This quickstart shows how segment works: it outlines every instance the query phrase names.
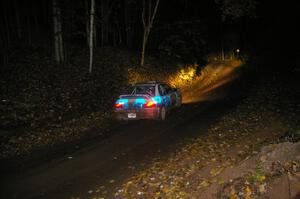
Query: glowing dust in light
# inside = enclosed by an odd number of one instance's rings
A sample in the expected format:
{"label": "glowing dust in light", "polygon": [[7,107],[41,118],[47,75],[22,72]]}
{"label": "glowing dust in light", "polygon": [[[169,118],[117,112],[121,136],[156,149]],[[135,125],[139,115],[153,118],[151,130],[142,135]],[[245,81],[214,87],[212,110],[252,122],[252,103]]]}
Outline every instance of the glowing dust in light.
{"label": "glowing dust in light", "polygon": [[196,64],[184,66],[172,73],[156,73],[149,70],[133,70],[129,71],[129,83],[146,82],[156,80],[154,81],[164,82],[175,88],[177,88],[181,91],[182,95],[182,102],[186,104],[187,103],[195,103],[197,102],[213,100],[224,97],[223,92],[214,92],[219,88],[224,85],[232,81],[238,77],[239,73],[237,69],[243,65],[242,61],[238,59],[231,59],[223,61],[219,60],[213,60],[201,70],[201,74],[197,75],[197,69],[198,65]]}
{"label": "glowing dust in light", "polygon": [[214,100],[223,97],[223,93],[213,92],[218,88],[232,81],[237,78],[239,74],[236,69],[242,66],[242,62],[239,60],[229,60],[231,61],[219,62],[214,62],[209,64],[203,69],[201,74],[194,79],[191,83],[182,87],[181,90],[183,99],[183,103],[193,103],[203,101]]}

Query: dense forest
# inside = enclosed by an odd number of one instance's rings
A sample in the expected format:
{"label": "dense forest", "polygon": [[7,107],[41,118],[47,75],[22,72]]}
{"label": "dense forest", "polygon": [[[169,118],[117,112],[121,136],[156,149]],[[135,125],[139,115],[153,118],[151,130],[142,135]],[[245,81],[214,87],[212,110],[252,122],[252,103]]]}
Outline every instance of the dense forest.
{"label": "dense forest", "polygon": [[[245,40],[247,29],[245,20],[249,20],[256,5],[254,1],[246,1],[240,5],[236,5],[227,1],[217,1],[199,2],[186,0],[166,1],[109,0],[93,1],[48,0],[42,1],[35,0],[25,1],[2,1],[1,32],[1,61],[2,65],[7,65],[10,59],[13,59],[18,50],[27,50],[38,49],[52,56],[58,64],[72,60],[74,48],[89,48],[92,44],[94,49],[106,47],[117,47],[134,51],[139,51],[147,49],[150,51],[189,59],[204,55],[204,53],[216,51],[223,47],[227,52],[241,46]],[[240,18],[233,24],[231,19]]]}
{"label": "dense forest", "polygon": [[[199,1],[193,0],[158,1],[150,0],[100,0],[96,1],[80,0],[73,1],[69,0],[48,0],[40,1],[36,0],[22,1],[1,1],[1,65],[5,66],[18,56],[25,52],[18,52],[34,50],[45,53],[53,58],[58,64],[70,61],[76,48],[84,49],[93,46],[93,50],[105,47],[115,47],[137,52],[142,55],[146,50],[155,54],[163,54],[188,59],[196,59],[209,53],[230,52],[238,48],[243,49],[243,52],[255,52],[255,48],[262,48],[266,52],[269,46],[288,48],[288,45],[298,40],[296,28],[297,24],[297,8],[287,4],[260,2],[249,0],[244,1],[232,0]],[[285,38],[287,42],[279,41],[279,38]],[[264,40],[264,45],[260,42]]]}

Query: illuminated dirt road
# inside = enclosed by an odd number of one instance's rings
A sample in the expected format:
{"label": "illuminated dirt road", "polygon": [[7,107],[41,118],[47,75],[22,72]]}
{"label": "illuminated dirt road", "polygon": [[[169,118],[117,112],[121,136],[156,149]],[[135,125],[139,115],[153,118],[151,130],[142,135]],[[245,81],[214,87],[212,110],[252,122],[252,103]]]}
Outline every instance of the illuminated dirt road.
{"label": "illuminated dirt road", "polygon": [[[113,198],[113,194],[117,191],[122,182],[132,175],[148,166],[153,160],[165,158],[186,142],[186,140],[203,133],[212,124],[221,116],[235,107],[240,98],[237,91],[237,84],[227,83],[217,87],[206,97],[213,100],[196,102],[184,104],[179,110],[172,112],[166,122],[141,121],[131,122],[121,125],[112,132],[112,136],[104,140],[91,142],[89,146],[85,147],[63,157],[29,169],[21,170],[13,174],[10,174],[1,179],[1,187],[0,198],[91,198],[96,191],[105,198]],[[215,99],[216,94],[222,98]],[[215,96],[211,98],[208,96]]]}

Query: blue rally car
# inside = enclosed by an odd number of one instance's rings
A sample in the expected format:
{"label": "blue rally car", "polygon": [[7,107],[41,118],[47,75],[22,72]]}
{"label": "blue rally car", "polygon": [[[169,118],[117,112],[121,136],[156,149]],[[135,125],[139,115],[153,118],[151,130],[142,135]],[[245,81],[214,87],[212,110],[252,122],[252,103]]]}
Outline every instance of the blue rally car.
{"label": "blue rally car", "polygon": [[117,99],[114,105],[115,111],[115,117],[120,120],[144,119],[148,119],[165,120],[168,112],[173,109],[181,106],[182,98],[180,92],[176,88],[172,88],[166,84],[162,83],[154,82],[149,82],[147,83],[138,83],[128,88],[127,92],[123,95],[120,95],[118,101]]}

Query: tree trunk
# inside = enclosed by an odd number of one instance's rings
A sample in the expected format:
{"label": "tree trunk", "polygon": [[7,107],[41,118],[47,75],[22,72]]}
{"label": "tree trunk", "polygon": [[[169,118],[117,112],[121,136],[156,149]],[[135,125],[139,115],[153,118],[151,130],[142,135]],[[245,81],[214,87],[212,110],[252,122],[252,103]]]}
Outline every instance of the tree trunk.
{"label": "tree trunk", "polygon": [[113,6],[114,6],[117,1],[115,0],[101,0],[101,11],[100,15],[101,33],[101,46],[105,46],[105,45],[109,44],[109,18],[112,11]]}
{"label": "tree trunk", "polygon": [[62,27],[61,14],[60,7],[57,11],[59,17],[58,18],[58,26],[59,36],[58,34],[59,38],[59,54],[61,59],[61,63],[64,62],[65,58],[64,57],[64,45],[62,35]]}
{"label": "tree trunk", "polygon": [[[1,28],[0,31],[0,50],[1,48],[0,55],[1,63],[0,67],[3,66],[1,67],[6,67],[8,63],[8,59],[7,50],[8,46],[7,42],[8,42],[6,29],[5,28]],[[0,27],[5,27],[5,24],[4,17],[2,18],[0,18],[0,23],[1,21]],[[4,6],[3,7],[4,9]],[[4,20],[1,20],[2,19]]]}
{"label": "tree trunk", "polygon": [[26,22],[27,28],[27,39],[28,45],[32,45],[32,32],[31,17],[31,13],[32,11],[30,5],[28,5],[27,8],[28,9],[27,12]]}
{"label": "tree trunk", "polygon": [[121,45],[123,43],[122,38],[122,32],[120,23],[118,21],[117,26],[117,33],[118,41],[118,45]]}
{"label": "tree trunk", "polygon": [[184,2],[182,3],[184,3],[182,15],[182,19],[185,20],[186,18],[186,13],[188,6],[188,0],[184,0]]}
{"label": "tree trunk", "polygon": [[89,39],[90,33],[90,27],[89,29],[90,23],[89,25],[90,19],[90,12],[89,14],[90,8],[87,0],[83,1],[85,2],[86,12],[86,32],[87,46],[89,46],[90,38]]}
{"label": "tree trunk", "polygon": [[60,9],[57,4],[56,0],[52,0],[53,6],[53,19],[54,37],[55,57],[55,61],[60,64],[60,63],[64,62],[64,52],[63,43],[62,32],[61,13]]}
{"label": "tree trunk", "polygon": [[7,10],[5,8],[5,3],[3,2],[2,12],[3,16],[3,26],[0,27],[4,29],[3,32],[4,32],[7,46],[9,46],[11,42],[11,35],[10,35],[11,33],[9,23]]}
{"label": "tree trunk", "polygon": [[148,28],[144,30],[143,41],[142,49],[141,58],[140,66],[143,67],[144,65],[145,52],[147,43],[150,30],[150,27],[148,30]]}
{"label": "tree trunk", "polygon": [[55,52],[55,60],[57,63],[61,63],[59,48],[59,44],[58,29],[58,24],[57,26],[58,22],[57,9],[56,0],[51,1],[53,2],[53,20],[54,36],[54,44],[55,50],[54,48]]}
{"label": "tree trunk", "polygon": [[94,18],[93,29],[93,38],[94,48],[97,48],[97,33],[96,22],[96,18]]}
{"label": "tree trunk", "polygon": [[103,48],[104,44],[104,33],[105,35],[104,31],[105,33],[104,26],[104,9],[105,11],[104,6],[104,0],[102,0],[101,3],[101,11],[100,16],[101,14],[100,18],[101,16],[101,45]]}
{"label": "tree trunk", "polygon": [[[142,67],[144,66],[145,54],[147,44],[150,32],[151,29],[153,24],[154,18],[155,18],[159,3],[159,0],[156,0],[156,3],[152,14],[151,1],[152,0],[148,0],[148,5],[146,5],[145,0],[143,0],[143,4],[142,19],[143,24],[144,28],[143,42],[140,62],[140,66]],[[147,20],[146,17],[146,10],[148,10],[147,15]],[[146,8],[147,7],[149,8]]]}
{"label": "tree trunk", "polygon": [[38,41],[42,39],[41,37],[40,39],[41,35],[39,32],[39,26],[38,11],[37,6],[38,6],[40,5],[36,5],[32,4],[32,10],[31,14],[32,12],[33,22],[33,26],[35,42],[40,42]]}
{"label": "tree trunk", "polygon": [[6,36],[4,31],[1,31],[4,29],[1,29],[0,38],[0,45],[1,49],[0,54],[0,60],[1,62],[0,69],[2,65],[3,68],[7,66],[8,62],[7,47],[6,39],[5,36]]}
{"label": "tree trunk", "polygon": [[13,1],[15,9],[15,10],[16,26],[18,39],[21,39],[22,38],[22,34],[20,20],[19,10],[18,5],[16,1],[16,0]]}
{"label": "tree trunk", "polygon": [[93,72],[92,71],[93,61],[93,37],[94,23],[95,7],[95,0],[91,0],[91,4],[90,21],[90,39],[89,46],[90,52],[89,73]]}
{"label": "tree trunk", "polygon": [[224,26],[223,22],[224,24],[223,17],[220,24],[220,30],[221,44],[221,60],[224,61],[225,59],[224,44],[224,27],[222,26]]}
{"label": "tree trunk", "polygon": [[125,24],[126,40],[126,44],[128,48],[131,48],[132,46],[132,24],[131,9],[130,2],[129,4],[128,0],[124,0],[124,18]]}

